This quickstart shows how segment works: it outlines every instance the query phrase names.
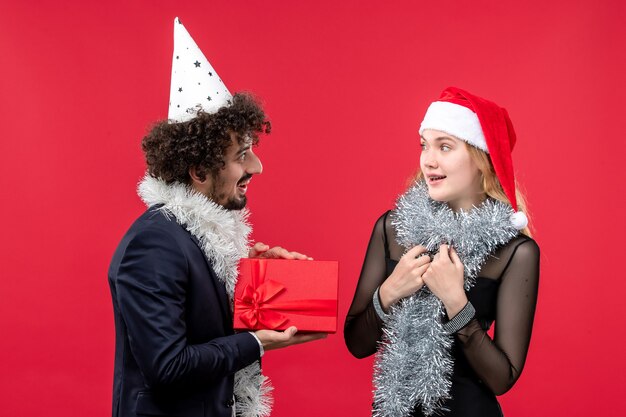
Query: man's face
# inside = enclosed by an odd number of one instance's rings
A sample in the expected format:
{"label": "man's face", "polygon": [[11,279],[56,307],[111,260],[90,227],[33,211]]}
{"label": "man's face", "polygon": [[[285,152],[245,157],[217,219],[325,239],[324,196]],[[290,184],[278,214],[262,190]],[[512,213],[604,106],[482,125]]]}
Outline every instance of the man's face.
{"label": "man's face", "polygon": [[231,134],[231,145],[227,148],[224,158],[225,166],[215,174],[209,174],[205,186],[200,191],[213,201],[218,204],[229,210],[240,210],[244,208],[247,202],[246,194],[252,175],[262,173],[262,165],[260,160],[253,151],[251,139],[239,143],[235,134]]}

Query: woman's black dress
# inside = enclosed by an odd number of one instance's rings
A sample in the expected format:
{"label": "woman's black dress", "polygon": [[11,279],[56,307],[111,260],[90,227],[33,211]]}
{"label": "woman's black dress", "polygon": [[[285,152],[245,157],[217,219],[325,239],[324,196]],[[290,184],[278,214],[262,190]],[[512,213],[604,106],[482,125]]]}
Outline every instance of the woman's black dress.
{"label": "woman's black dress", "polygon": [[[455,334],[453,347],[454,367],[452,382],[451,399],[444,404],[450,411],[442,415],[460,417],[495,417],[503,415],[495,396],[507,392],[519,377],[524,365],[530,340],[537,296],[539,272],[539,248],[533,239],[520,235],[496,251],[483,266],[474,285],[466,294],[476,310],[475,318]],[[399,259],[406,250],[396,242],[395,231],[386,212],[376,223],[369,244],[356,291],[345,324],[344,335],[347,346],[351,353],[358,358],[364,358],[375,353],[382,336],[382,321],[374,309],[372,298],[375,291],[393,271]],[[495,325],[493,341],[487,332],[495,320]],[[413,416],[423,416],[419,408],[414,411]]]}

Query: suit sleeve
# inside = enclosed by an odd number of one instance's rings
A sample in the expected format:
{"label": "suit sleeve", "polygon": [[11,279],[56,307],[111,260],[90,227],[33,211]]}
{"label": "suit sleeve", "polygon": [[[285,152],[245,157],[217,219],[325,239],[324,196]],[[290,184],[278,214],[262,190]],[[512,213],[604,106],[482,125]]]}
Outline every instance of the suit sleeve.
{"label": "suit sleeve", "polygon": [[184,319],[188,270],[187,260],[177,242],[167,233],[160,230],[144,230],[135,236],[129,243],[119,266],[116,283],[116,296],[121,315],[127,328],[131,351],[146,381],[152,388],[180,383],[216,380],[233,373],[259,359],[260,353],[259,346],[253,335],[247,332],[218,338],[202,344],[189,344],[186,338],[186,328]]}

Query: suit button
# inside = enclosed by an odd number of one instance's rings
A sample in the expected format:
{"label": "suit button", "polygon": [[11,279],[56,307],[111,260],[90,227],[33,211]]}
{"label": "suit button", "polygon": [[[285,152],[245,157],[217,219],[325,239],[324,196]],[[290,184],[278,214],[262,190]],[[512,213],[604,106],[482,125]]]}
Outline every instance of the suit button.
{"label": "suit button", "polygon": [[233,399],[229,399],[229,400],[225,402],[225,406],[228,407],[232,407],[234,405],[234,401]]}

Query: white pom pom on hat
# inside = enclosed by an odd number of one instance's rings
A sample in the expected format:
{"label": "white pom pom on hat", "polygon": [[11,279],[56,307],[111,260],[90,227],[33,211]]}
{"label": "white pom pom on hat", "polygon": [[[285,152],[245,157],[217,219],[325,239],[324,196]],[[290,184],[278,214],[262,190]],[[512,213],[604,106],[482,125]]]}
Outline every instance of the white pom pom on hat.
{"label": "white pom pom on hat", "polygon": [[518,211],[512,214],[511,213],[510,220],[513,225],[517,230],[521,230],[527,227],[528,223],[528,219],[524,212]]}

